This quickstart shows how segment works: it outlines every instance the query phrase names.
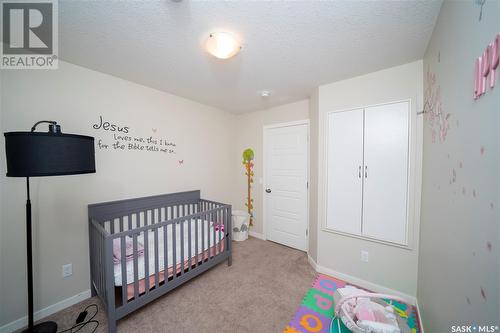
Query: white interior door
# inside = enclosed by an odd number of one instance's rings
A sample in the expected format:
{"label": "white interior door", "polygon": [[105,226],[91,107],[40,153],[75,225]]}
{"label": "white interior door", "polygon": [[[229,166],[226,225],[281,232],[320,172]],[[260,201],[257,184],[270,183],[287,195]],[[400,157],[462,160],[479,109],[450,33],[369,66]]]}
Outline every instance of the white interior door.
{"label": "white interior door", "polygon": [[409,128],[409,101],[366,108],[365,113],[364,175],[363,214],[363,228],[362,233],[367,236],[402,244],[406,244],[408,169]]}
{"label": "white interior door", "polygon": [[265,171],[265,188],[264,197],[266,210],[265,215],[266,231],[268,239],[297,249],[305,251],[307,246],[308,196],[307,182],[308,178],[308,123],[298,125],[265,129],[265,155],[264,159]]}
{"label": "white interior door", "polygon": [[328,131],[327,154],[328,158],[327,165],[327,228],[333,229],[338,231],[356,234],[361,234],[362,212],[362,205],[363,181],[362,177],[363,155],[363,109],[359,109],[348,111],[331,113],[328,117]]}

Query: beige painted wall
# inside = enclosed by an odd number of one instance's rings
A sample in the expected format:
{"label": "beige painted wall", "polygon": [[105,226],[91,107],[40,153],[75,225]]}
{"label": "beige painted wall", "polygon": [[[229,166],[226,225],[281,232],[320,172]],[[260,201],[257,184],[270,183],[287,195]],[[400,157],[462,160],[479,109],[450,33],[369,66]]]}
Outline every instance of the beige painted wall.
{"label": "beige painted wall", "polygon": [[[448,131],[444,140],[439,140],[440,122],[431,122],[432,117],[426,117],[424,132],[424,152],[421,223],[418,286],[418,299],[426,332],[448,332],[451,325],[500,325],[500,130],[500,83],[475,102],[472,92],[475,60],[500,31],[500,1],[485,1],[481,22],[479,19],[479,6],[473,1],[444,1],[430,42],[424,58],[424,75],[429,71],[435,75],[435,84],[431,88],[429,80],[425,80],[425,88],[440,89],[440,102],[445,122],[441,122]],[[432,130],[437,132],[436,141],[432,140]]]}
{"label": "beige painted wall", "polygon": [[236,157],[232,165],[235,165],[238,171],[238,176],[236,180],[236,197],[234,205],[234,209],[247,209],[244,205],[246,198],[246,179],[245,172],[243,167],[241,154],[247,148],[251,148],[255,151],[254,168],[254,185],[252,190],[254,201],[254,226],[250,230],[257,233],[262,234],[263,230],[262,219],[263,212],[262,207],[262,196],[263,186],[260,182],[263,176],[262,170],[263,126],[268,125],[306,119],[309,118],[309,100],[303,100],[301,101],[277,107],[236,116]]}
{"label": "beige painted wall", "polygon": [[[89,289],[88,231],[86,206],[90,203],[196,189],[201,189],[203,197],[232,203],[235,172],[234,127],[235,117],[223,111],[61,61],[59,70],[36,70],[2,71],[1,86],[1,131],[27,130],[39,119],[54,119],[61,123],[64,132],[91,135],[110,143],[112,134],[91,128],[100,116],[122,126],[129,126],[131,135],[146,136],[156,134],[177,143],[177,155],[172,155],[138,151],[96,151],[97,174],[38,178],[32,179],[32,190],[34,233],[35,309],[40,309]],[[0,290],[2,309],[0,317],[0,326],[26,315],[25,248],[25,179],[5,177],[4,162],[2,168],[0,177],[2,197],[1,204],[1,280]],[[73,276],[63,279],[61,275],[61,264],[73,263]],[[2,142],[0,154],[2,159],[6,151]],[[177,160],[185,161],[182,165]]]}
{"label": "beige painted wall", "polygon": [[[5,145],[3,132],[0,131],[0,149],[0,293],[3,289],[2,288],[4,284],[4,278],[1,272],[7,268],[3,266],[3,257],[4,249],[1,243],[2,241],[2,236],[4,233],[4,228],[3,213],[4,209],[3,198],[3,191],[5,178],[2,176],[6,174],[6,166],[5,162],[4,145]],[[0,130],[3,128],[3,120],[2,95],[0,92]],[[0,302],[0,313],[4,313],[7,304],[3,302]],[[1,92],[2,82],[3,71],[0,70],[0,90]],[[3,319],[0,315],[0,327],[3,323],[2,319]]]}
{"label": "beige painted wall", "polygon": [[[418,140],[421,140],[421,116],[417,119],[416,113],[422,107],[422,60],[387,69],[373,73],[337,82],[319,87],[319,106],[317,110],[311,110],[311,114],[318,111],[319,137],[318,161],[311,164],[318,163],[318,202],[311,205],[318,205],[318,235],[317,264],[326,269],[392,289],[411,296],[416,296],[417,286],[418,238],[419,216],[419,189],[410,191],[409,249],[404,249],[397,247],[342,235],[323,230],[326,214],[326,209],[325,205],[326,195],[325,161],[326,113],[330,111],[342,110],[407,99],[411,99],[412,125],[411,132],[415,134],[412,144],[410,177],[411,185],[420,184],[420,179],[418,175]],[[369,252],[369,262],[365,263],[360,260],[361,249]],[[312,120],[317,116],[311,115]]]}

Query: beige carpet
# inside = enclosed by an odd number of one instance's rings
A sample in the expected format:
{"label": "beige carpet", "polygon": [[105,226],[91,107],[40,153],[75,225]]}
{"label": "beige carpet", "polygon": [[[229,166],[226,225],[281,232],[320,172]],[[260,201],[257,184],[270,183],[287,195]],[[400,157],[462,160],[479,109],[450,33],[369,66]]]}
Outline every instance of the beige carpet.
{"label": "beige carpet", "polygon": [[[220,264],[118,322],[118,331],[138,333],[153,332],[250,332],[255,333],[282,332],[301,303],[303,297],[312,284],[315,273],[309,264],[305,253],[272,242],[251,238],[243,242],[233,242],[233,265],[229,268],[226,262]],[[78,314],[86,305],[97,302],[100,310],[97,318],[101,324],[96,332],[107,332],[106,316],[101,303],[97,298],[92,298],[46,318],[58,322],[59,330],[71,326]],[[79,332],[91,332],[90,326]]]}

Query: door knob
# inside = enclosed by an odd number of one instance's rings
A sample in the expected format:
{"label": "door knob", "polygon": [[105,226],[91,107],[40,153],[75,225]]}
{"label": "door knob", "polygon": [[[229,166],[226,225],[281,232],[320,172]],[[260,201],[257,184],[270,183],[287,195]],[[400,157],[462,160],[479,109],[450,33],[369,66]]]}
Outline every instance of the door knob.
{"label": "door knob", "polygon": [[268,188],[264,191],[266,191],[266,193],[271,193],[271,189]]}

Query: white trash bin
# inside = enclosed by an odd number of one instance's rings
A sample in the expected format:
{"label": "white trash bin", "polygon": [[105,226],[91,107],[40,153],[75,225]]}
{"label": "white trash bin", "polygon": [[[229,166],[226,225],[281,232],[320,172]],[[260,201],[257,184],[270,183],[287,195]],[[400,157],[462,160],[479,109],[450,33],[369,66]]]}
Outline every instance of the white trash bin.
{"label": "white trash bin", "polygon": [[238,241],[243,241],[248,238],[248,234],[250,214],[248,212],[239,210],[233,210],[232,213],[232,236],[233,240]]}

